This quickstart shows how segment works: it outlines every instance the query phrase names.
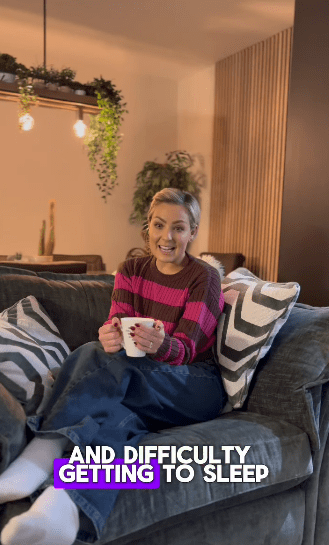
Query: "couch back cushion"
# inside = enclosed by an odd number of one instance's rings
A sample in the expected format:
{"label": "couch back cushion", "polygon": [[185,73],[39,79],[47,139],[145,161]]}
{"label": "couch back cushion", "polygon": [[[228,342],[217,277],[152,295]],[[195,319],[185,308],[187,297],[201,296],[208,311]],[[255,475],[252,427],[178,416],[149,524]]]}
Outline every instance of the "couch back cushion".
{"label": "couch back cushion", "polygon": [[320,444],[319,436],[321,415],[321,407],[323,392],[322,388],[329,379],[329,307],[314,307],[302,304],[296,303],[291,312],[289,318],[275,338],[271,349],[266,356],[262,359],[252,382],[249,395],[244,408],[249,411],[266,415],[274,419],[286,421],[299,427],[308,434],[313,450],[318,449]]}
{"label": "couch back cushion", "polygon": [[10,307],[21,299],[32,295],[39,301],[55,324],[64,340],[72,351],[82,344],[98,339],[98,328],[107,320],[111,304],[111,299],[114,279],[108,282],[88,279],[71,280],[67,274],[63,280],[60,275],[56,275],[54,279],[49,280],[32,274],[6,274],[0,273],[0,312]]}

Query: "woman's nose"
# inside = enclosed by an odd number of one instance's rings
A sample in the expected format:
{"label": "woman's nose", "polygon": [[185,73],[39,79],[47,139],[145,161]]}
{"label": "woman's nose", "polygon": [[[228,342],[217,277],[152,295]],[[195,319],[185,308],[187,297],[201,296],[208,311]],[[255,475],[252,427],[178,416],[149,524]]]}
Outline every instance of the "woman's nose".
{"label": "woman's nose", "polygon": [[163,239],[166,240],[172,240],[172,234],[171,230],[168,229],[167,231],[163,232]]}

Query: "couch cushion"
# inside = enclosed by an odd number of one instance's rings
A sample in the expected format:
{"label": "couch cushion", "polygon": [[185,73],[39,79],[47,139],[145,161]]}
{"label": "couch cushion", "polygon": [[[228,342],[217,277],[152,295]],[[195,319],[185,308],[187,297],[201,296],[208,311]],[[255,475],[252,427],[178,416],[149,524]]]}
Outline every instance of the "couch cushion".
{"label": "couch cushion", "polygon": [[90,273],[88,274],[76,274],[56,273],[48,271],[44,272],[38,272],[37,275],[42,278],[49,280],[65,281],[72,280],[79,280],[90,281],[105,282],[113,286],[114,286],[115,275],[105,273],[95,274]]}
{"label": "couch cushion", "polygon": [[[305,513],[305,492],[301,486],[273,495],[252,500],[247,503],[224,509],[216,509],[216,505],[211,508],[197,510],[170,518],[140,532],[135,536],[127,536],[109,541],[103,538],[96,545],[212,545],[301,545],[304,535]],[[324,539],[317,544],[323,545],[327,540],[327,533]],[[20,513],[8,514],[8,520]],[[73,545],[82,545],[77,540]],[[6,504],[8,510],[10,504]]]}
{"label": "couch cushion", "polygon": [[245,268],[240,268],[227,275],[222,283],[225,304],[223,312],[219,320],[217,331],[217,354],[224,387],[228,395],[228,400],[234,409],[241,408],[247,396],[250,383],[258,363],[268,351],[277,333],[288,318],[290,312],[299,294],[300,288],[296,282],[284,283],[276,283],[261,280]]}
{"label": "couch cushion", "polygon": [[329,380],[329,307],[314,307],[297,303],[292,310],[288,320],[282,328],[274,341],[271,349],[259,364],[255,377],[250,388],[250,393],[245,406],[249,411],[260,413],[272,418],[284,420],[298,426],[308,434],[313,449],[319,449],[319,419],[322,394],[322,385]]}
{"label": "couch cushion", "polygon": [[[193,480],[187,483],[179,482],[175,476],[171,482],[166,482],[165,471],[161,468],[161,485],[159,489],[149,490],[121,490],[116,505],[108,520],[101,543],[107,543],[122,536],[129,535],[130,543],[138,534],[158,523],[170,524],[170,518],[176,522],[192,515],[194,510],[203,509],[207,512],[216,509],[223,509],[294,487],[312,474],[312,460],[308,437],[300,429],[285,422],[278,422],[256,414],[234,411],[209,422],[164,430],[156,434],[149,434],[141,443],[150,445],[203,446],[214,446],[214,452],[224,463],[224,452],[218,448],[225,445],[251,446],[245,458],[245,464],[267,466],[269,471],[268,477],[258,482],[216,482],[208,483],[203,480],[204,470],[203,465],[191,464],[195,472]],[[240,458],[233,452],[231,463],[238,464]],[[225,468],[223,472],[227,472],[228,466],[224,464]],[[184,453],[185,458],[190,453]]]}
{"label": "couch cushion", "polygon": [[20,275],[37,276],[36,272],[25,269],[16,268],[2,265],[0,265],[0,275],[6,275],[11,274]]}
{"label": "couch cushion", "polygon": [[98,340],[98,329],[107,320],[111,304],[113,285],[102,281],[90,280],[47,280],[38,276],[10,274],[11,275],[0,274],[0,312],[27,296],[32,295],[39,301],[57,327],[62,337],[68,346],[72,350],[85,343],[91,341]]}

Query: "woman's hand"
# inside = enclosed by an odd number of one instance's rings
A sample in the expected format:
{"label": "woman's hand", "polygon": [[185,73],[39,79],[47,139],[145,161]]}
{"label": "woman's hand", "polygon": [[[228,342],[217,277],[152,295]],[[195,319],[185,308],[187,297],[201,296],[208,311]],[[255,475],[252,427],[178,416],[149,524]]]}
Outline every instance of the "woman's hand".
{"label": "woman's hand", "polygon": [[111,323],[112,324],[106,324],[99,328],[98,332],[99,334],[99,340],[103,347],[105,352],[110,353],[115,353],[122,349],[123,341],[123,337],[121,329],[121,323],[118,317],[113,317]]}
{"label": "woman's hand", "polygon": [[152,328],[146,327],[138,323],[138,318],[136,318],[136,324],[130,328],[132,331],[132,337],[138,349],[143,351],[149,354],[155,354],[159,348],[162,344],[165,336],[164,326],[162,322],[158,320],[154,323]]}

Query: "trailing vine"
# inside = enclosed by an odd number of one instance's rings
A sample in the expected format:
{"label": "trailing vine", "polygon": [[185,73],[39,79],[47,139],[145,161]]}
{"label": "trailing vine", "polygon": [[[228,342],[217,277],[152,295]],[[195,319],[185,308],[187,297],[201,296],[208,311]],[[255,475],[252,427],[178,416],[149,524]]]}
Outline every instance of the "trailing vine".
{"label": "trailing vine", "polygon": [[123,120],[123,114],[127,112],[125,105],[121,105],[121,102],[115,102],[106,97],[97,91],[97,102],[100,109],[100,113],[90,118],[90,126],[85,138],[85,143],[88,148],[88,156],[91,168],[97,171],[99,179],[97,185],[105,202],[107,202],[107,197],[111,195],[114,188],[118,184],[117,179],[117,167],[116,160],[122,139],[123,135],[119,131],[121,125]]}
{"label": "trailing vine", "polygon": [[19,93],[20,97],[18,115],[19,126],[21,130],[24,124],[24,121],[30,113],[31,105],[36,103],[37,99],[34,88],[33,84],[29,83],[28,82],[27,78],[22,77],[19,81],[18,84]]}

